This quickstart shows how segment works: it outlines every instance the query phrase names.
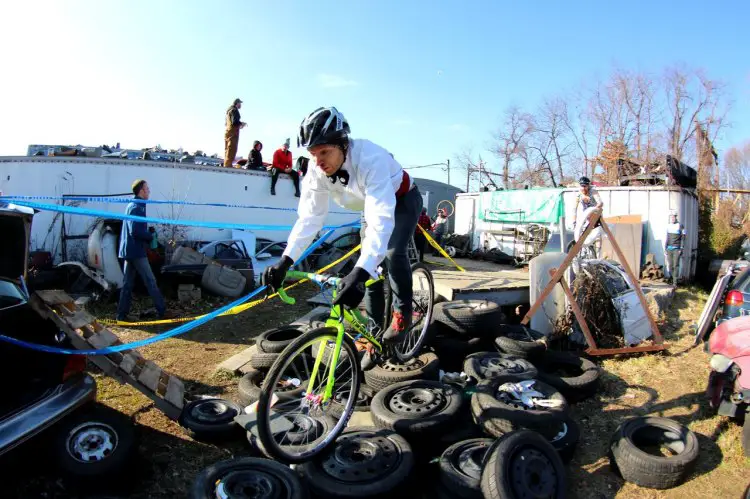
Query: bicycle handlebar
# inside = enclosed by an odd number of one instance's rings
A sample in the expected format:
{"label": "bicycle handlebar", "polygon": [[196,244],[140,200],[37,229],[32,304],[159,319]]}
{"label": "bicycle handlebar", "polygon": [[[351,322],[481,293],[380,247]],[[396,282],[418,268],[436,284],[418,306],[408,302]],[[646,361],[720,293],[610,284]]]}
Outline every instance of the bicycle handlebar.
{"label": "bicycle handlebar", "polygon": [[[305,279],[315,282],[329,285],[334,287],[338,285],[341,280],[341,278],[334,276],[323,274],[310,273],[301,271],[289,270],[286,274],[285,278],[298,280]],[[295,298],[289,296],[283,288],[280,288],[277,292],[281,300],[285,303],[292,305],[296,303]],[[382,275],[381,277],[374,279],[370,279],[364,283],[366,287],[367,287],[383,279]]]}

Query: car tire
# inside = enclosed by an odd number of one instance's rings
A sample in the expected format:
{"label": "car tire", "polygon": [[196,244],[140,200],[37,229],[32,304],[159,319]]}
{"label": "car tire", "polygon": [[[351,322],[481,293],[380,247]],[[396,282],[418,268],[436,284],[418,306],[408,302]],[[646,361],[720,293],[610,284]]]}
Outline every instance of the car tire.
{"label": "car tire", "polygon": [[296,468],[306,480],[312,492],[318,497],[342,499],[384,497],[405,497],[399,492],[413,472],[415,462],[412,450],[405,438],[392,431],[367,427],[352,427],[345,430],[330,447],[311,460],[300,465]]}
{"label": "car tire", "polygon": [[252,355],[250,359],[250,364],[254,369],[262,371],[266,371],[271,368],[278,357],[279,353],[266,353],[258,351]]}
{"label": "car tire", "polygon": [[448,432],[459,418],[463,402],[462,394],[453,386],[430,380],[412,380],[391,385],[378,392],[371,402],[370,410],[373,422],[376,427],[395,431],[409,440]]}
{"label": "car tire", "polygon": [[479,352],[467,356],[463,365],[463,370],[465,373],[478,381],[482,381],[503,375],[514,375],[528,379],[533,379],[537,378],[538,372],[536,367],[527,360],[522,358],[507,354],[492,352]]}
{"label": "car tire", "polygon": [[[267,459],[247,457],[221,461],[210,466],[199,473],[194,480],[189,495],[189,499],[212,499],[218,497],[234,497],[232,490],[245,487],[250,488],[254,485],[269,492],[279,494],[273,496],[285,499],[307,499],[309,495],[299,476],[287,466]],[[276,490],[267,490],[268,486]]]}
{"label": "car tire", "polygon": [[548,440],[559,454],[564,463],[568,463],[572,460],[580,438],[580,426],[569,416],[567,416],[558,424],[559,432]]}
{"label": "car tire", "polygon": [[255,341],[257,346],[257,351],[261,353],[272,354],[277,354],[281,352],[298,337],[305,332],[300,328],[293,326],[284,326],[280,328],[276,328],[265,331],[256,337]]}
{"label": "car tire", "polygon": [[537,433],[529,430],[520,430],[499,438],[488,452],[488,457],[481,476],[481,490],[485,499],[503,499],[519,497],[543,497],[553,499],[562,499],[567,497],[567,486],[568,482],[565,468],[559,456],[550,443]]}
{"label": "car tire", "polygon": [[64,476],[74,485],[85,488],[95,488],[101,486],[111,487],[114,483],[122,484],[124,479],[129,479],[129,475],[126,471],[133,463],[133,458],[137,449],[134,425],[131,419],[124,414],[105,406],[97,404],[92,407],[77,412],[61,421],[56,429],[55,442],[55,451],[59,467]]}
{"label": "car tire", "polygon": [[[679,485],[690,473],[697,462],[699,451],[699,443],[696,435],[686,427],[671,419],[658,417],[637,417],[627,421],[621,425],[612,437],[610,449],[614,469],[627,481],[643,487],[658,489],[668,489]],[[641,449],[647,444],[659,444],[665,446],[677,454],[668,456],[655,455]]]}
{"label": "car tire", "polygon": [[487,434],[498,437],[522,428],[530,429],[538,432],[549,438],[554,437],[558,432],[557,424],[565,419],[568,407],[564,397],[552,387],[535,379],[534,389],[544,394],[545,398],[559,403],[558,407],[539,407],[527,408],[522,403],[513,401],[506,402],[497,398],[498,389],[503,383],[523,381],[515,376],[502,376],[479,383],[471,397],[470,409],[476,423],[480,425]]}
{"label": "car tire", "polygon": [[494,440],[490,438],[475,438],[456,443],[447,448],[439,458],[440,482],[450,495],[467,499],[483,499],[480,484],[482,469],[486,461],[487,453],[492,446]]}
{"label": "car tire", "polygon": [[[538,379],[556,388],[565,396],[568,401],[578,401],[594,394],[598,386],[601,373],[601,369],[590,360],[568,352],[547,351],[534,361],[539,369]],[[555,373],[556,368],[562,368],[568,371],[573,370],[578,375],[570,376],[563,376]]]}
{"label": "car tire", "polygon": [[185,428],[189,436],[196,440],[208,442],[221,441],[235,436],[241,427],[235,423],[234,419],[237,415],[242,413],[242,408],[237,404],[228,400],[216,398],[201,399],[190,402],[184,407],[178,419],[178,423]]}
{"label": "car tire", "polygon": [[[280,437],[284,439],[285,444],[294,445],[301,447],[313,448],[321,439],[325,438],[338,421],[328,416],[312,417],[308,415],[299,414],[295,419],[295,432],[286,432]],[[263,456],[274,459],[265,449],[259,437],[257,425],[253,425],[246,433],[246,438],[252,449],[257,449]]]}
{"label": "car tire", "polygon": [[438,331],[463,335],[473,337],[492,336],[498,325],[505,322],[505,316],[497,303],[486,300],[454,300],[435,304],[433,311],[434,323]]}
{"label": "car tire", "polygon": [[377,392],[389,386],[394,384],[417,379],[433,380],[437,381],[439,378],[439,364],[437,355],[431,352],[425,352],[406,362],[400,362],[394,359],[386,360],[382,365],[376,366],[364,373],[365,382],[374,390]]}
{"label": "car tire", "polygon": [[[354,409],[355,412],[369,412],[372,399],[375,393],[372,389],[364,383],[361,383],[355,404]],[[328,407],[328,414],[337,420],[343,415],[344,405],[340,403],[340,399],[336,400],[337,395],[348,393],[347,391],[335,393]]]}
{"label": "car tire", "polygon": [[524,326],[517,326],[503,325],[500,330],[500,336],[495,338],[495,343],[497,347],[501,352],[526,359],[532,359],[542,355],[547,349],[546,338],[544,334]]}

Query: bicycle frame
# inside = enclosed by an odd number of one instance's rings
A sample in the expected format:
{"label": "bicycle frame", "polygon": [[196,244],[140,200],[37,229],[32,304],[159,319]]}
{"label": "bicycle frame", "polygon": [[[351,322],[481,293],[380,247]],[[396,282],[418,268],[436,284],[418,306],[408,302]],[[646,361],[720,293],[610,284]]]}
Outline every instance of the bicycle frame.
{"label": "bicycle frame", "polygon": [[[344,337],[347,333],[344,327],[344,321],[348,322],[355,330],[360,335],[373,344],[378,351],[383,350],[380,342],[368,331],[365,319],[357,309],[346,309],[342,306],[338,307],[332,304],[330,316],[326,322],[326,326],[336,328],[337,335],[333,353],[330,359],[326,386],[320,402],[325,402],[331,398],[335,380],[335,371]],[[341,279],[337,277],[298,271],[287,271],[286,278],[294,279],[307,279],[333,288],[333,297],[336,298],[336,288]],[[323,341],[321,341],[310,378],[306,393],[310,395],[314,388],[314,383],[326,349]],[[284,302],[292,305],[296,303],[296,299],[287,295],[283,288],[278,290],[279,297]],[[384,275],[376,279],[371,279],[365,282],[365,288],[384,280]]]}

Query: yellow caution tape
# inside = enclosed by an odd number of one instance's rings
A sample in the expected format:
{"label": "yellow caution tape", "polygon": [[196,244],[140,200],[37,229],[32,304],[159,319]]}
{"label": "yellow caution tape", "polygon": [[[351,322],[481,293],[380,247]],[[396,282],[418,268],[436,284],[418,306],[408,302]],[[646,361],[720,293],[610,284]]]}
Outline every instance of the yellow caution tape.
{"label": "yellow caution tape", "polygon": [[418,225],[417,226],[422,232],[425,237],[430,244],[432,246],[440,252],[442,256],[446,258],[460,271],[465,272],[465,269],[458,265],[443,249],[439,244],[434,241],[434,240],[424,228]]}
{"label": "yellow caution tape", "polygon": [[[128,322],[106,319],[99,320],[100,323],[108,325],[126,326],[127,327],[151,325],[157,325],[188,322],[203,317],[208,314],[205,314],[193,317],[187,317],[171,319],[163,319],[151,321],[132,322]],[[279,293],[274,293],[266,297],[245,304],[239,305],[219,315],[220,316],[236,315],[260,304],[269,299],[277,297]],[[318,274],[323,273],[337,265],[348,258],[361,249],[361,244],[360,244],[335,261],[323,267],[314,273]],[[307,279],[303,279],[284,288],[285,292],[305,282],[310,281]]]}

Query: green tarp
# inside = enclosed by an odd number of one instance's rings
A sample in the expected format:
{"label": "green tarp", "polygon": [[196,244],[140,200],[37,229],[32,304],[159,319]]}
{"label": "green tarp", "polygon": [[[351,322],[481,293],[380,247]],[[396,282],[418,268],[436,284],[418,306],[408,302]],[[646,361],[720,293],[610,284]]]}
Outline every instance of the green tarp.
{"label": "green tarp", "polygon": [[521,223],[534,223],[545,224],[558,223],[564,212],[562,197],[563,190],[556,188],[542,188],[538,189],[518,190],[509,190],[486,192],[480,193],[479,212],[479,219],[486,222]]}

